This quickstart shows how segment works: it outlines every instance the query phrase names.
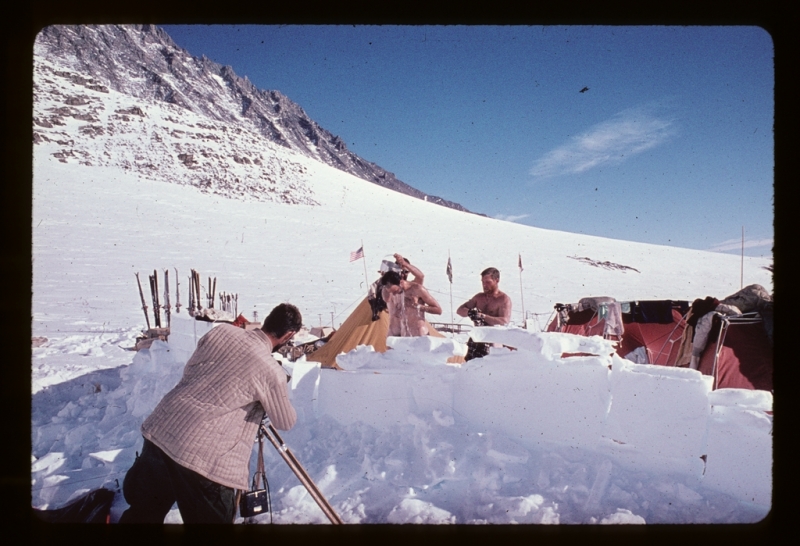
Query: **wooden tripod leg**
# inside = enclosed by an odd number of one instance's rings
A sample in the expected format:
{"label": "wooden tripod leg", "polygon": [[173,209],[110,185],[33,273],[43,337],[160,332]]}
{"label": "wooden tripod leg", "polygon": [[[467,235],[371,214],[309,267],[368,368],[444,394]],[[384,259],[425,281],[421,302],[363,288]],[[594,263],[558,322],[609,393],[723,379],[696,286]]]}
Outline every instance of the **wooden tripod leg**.
{"label": "wooden tripod leg", "polygon": [[265,435],[273,445],[290,468],[295,474],[328,518],[334,524],[340,524],[344,523],[324,496],[288,447],[280,437],[274,427],[270,424],[268,429],[263,424],[261,427]]}

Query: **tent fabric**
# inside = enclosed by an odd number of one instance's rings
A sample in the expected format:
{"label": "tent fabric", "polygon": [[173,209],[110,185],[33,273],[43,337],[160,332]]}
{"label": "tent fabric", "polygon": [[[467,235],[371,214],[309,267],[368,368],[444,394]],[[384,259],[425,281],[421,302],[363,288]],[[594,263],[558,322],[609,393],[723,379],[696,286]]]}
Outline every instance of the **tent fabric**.
{"label": "tent fabric", "polygon": [[[715,389],[730,388],[773,391],[773,351],[765,328],[762,323],[748,324],[739,324],[731,323],[726,332],[717,363]],[[705,375],[714,375],[714,356],[717,342],[709,342],[700,360],[699,371]]]}
{"label": "tent fabric", "polygon": [[[641,352],[632,355],[641,347],[645,347],[648,363],[657,365],[686,367],[691,354],[693,330],[692,317],[684,320],[685,313],[689,308],[688,302],[665,300],[664,304],[658,305],[648,302],[643,313],[634,313],[635,308],[632,304],[632,313],[622,313],[624,329],[616,354],[624,358],[630,355],[638,360]],[[740,388],[754,390],[773,390],[773,353],[768,331],[769,326],[765,321],[752,324],[731,323],[727,330],[717,363],[715,388]],[[570,310],[567,322],[559,330],[558,317],[548,325],[547,331],[559,331],[585,336],[603,335],[605,324],[592,309],[581,311]],[[705,375],[712,375],[714,371],[714,357],[719,322],[717,317],[709,335],[709,340],[700,360],[699,371]],[[667,324],[663,315],[665,305],[671,305],[672,320]],[[656,316],[662,322],[651,322]],[[705,300],[695,300],[701,303]]]}
{"label": "tent fabric", "polygon": [[[620,356],[624,357],[639,347],[645,347],[649,362],[660,365],[675,366],[677,359],[685,325],[682,320],[682,316],[677,309],[671,309],[672,320],[668,323],[658,322],[636,322],[636,316],[629,313],[622,313],[624,329],[617,352]],[[561,331],[583,336],[603,336],[606,328],[604,319],[598,319],[596,314],[591,308],[583,311],[571,312],[567,323]],[[547,331],[557,331],[557,324],[555,320],[548,326]],[[660,320],[665,320],[661,315]]]}
{"label": "tent fabric", "polygon": [[[383,352],[387,350],[386,340],[389,329],[389,316],[387,311],[381,311],[378,320],[372,321],[372,308],[368,298],[364,298],[351,314],[340,327],[330,338],[328,342],[320,348],[306,357],[307,361],[320,362],[324,368],[338,368],[336,357],[342,353],[346,353],[360,345],[371,345],[376,352]],[[433,337],[446,337],[437,331],[426,321],[429,331],[429,335]]]}
{"label": "tent fabric", "polygon": [[676,305],[681,309],[681,316],[688,311],[688,302],[674,302],[670,300],[655,300],[653,301],[636,301],[630,303],[630,322],[641,323],[649,323],[670,324],[674,321],[672,312]]}
{"label": "tent fabric", "polygon": [[[649,363],[667,366],[676,366],[684,332],[685,324],[679,311],[671,308],[671,319],[670,323],[656,322],[629,322],[624,325],[624,333],[617,353],[623,358],[629,353],[642,346],[646,348]],[[661,320],[665,320],[662,315]]]}

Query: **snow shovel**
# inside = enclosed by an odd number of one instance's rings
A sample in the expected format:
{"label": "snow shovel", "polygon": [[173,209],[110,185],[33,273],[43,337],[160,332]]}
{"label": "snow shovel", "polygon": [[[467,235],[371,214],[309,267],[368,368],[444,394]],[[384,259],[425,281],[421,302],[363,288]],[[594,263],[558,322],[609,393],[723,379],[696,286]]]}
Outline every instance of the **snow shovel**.
{"label": "snow shovel", "polygon": [[328,501],[322,494],[317,486],[310,477],[292,452],[284,442],[274,427],[269,422],[265,416],[265,421],[260,424],[260,428],[262,432],[269,440],[325,514],[332,524],[342,524],[343,522]]}

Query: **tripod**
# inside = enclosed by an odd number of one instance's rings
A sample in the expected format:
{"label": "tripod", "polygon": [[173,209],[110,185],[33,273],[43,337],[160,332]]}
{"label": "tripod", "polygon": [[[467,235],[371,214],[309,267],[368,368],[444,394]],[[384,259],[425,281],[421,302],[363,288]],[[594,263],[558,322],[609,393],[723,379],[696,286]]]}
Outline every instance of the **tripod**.
{"label": "tripod", "polygon": [[260,425],[260,431],[272,444],[309,493],[331,522],[333,524],[342,524],[343,522],[328,501],[322,494],[317,486],[310,477],[306,471],[266,417]]}

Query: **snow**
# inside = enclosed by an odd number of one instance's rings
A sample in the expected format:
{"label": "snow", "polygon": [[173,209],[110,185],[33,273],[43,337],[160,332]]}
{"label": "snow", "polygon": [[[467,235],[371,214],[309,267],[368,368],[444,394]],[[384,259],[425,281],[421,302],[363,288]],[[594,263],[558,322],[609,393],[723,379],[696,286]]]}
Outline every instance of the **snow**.
{"label": "snow", "polygon": [[[305,360],[284,364],[291,372],[291,397],[300,417],[295,428],[281,435],[346,523],[531,524],[751,523],[762,520],[772,508],[772,394],[761,391],[712,391],[708,379],[694,370],[658,368],[620,359],[605,340],[523,329],[522,300],[543,329],[556,302],[573,302],[585,296],[611,295],[619,300],[722,298],[739,290],[740,257],[543,230],[460,212],[392,192],[283,149],[263,145],[270,166],[287,165],[285,187],[295,182],[303,202],[290,204],[204,193],[176,178],[170,183],[111,161],[87,165],[74,158],[58,161],[56,142],[34,144],[32,336],[47,339],[32,351],[31,503],[38,508],[56,507],[101,485],[117,491],[142,444],[139,425],[178,380],[196,341],[213,326],[173,311],[170,338],[138,352],[130,351],[144,323],[135,274],[139,272],[153,319],[145,275],[169,269],[173,297],[177,267],[183,306],[187,305],[188,274],[191,268],[219,280],[217,290],[238,293],[240,313],[262,317],[284,300],[298,305],[309,328],[333,320],[337,328],[364,297],[382,259],[399,251],[427,274],[425,282],[445,311],[431,320],[469,322],[451,314],[450,293],[454,308],[480,290],[479,272],[490,265],[501,269],[501,286],[515,304],[511,328],[474,328],[475,338],[515,348],[493,348],[489,356],[460,366],[446,363],[448,356],[465,353],[465,337],[389,339],[390,350],[382,354],[363,346],[338,359],[344,371],[327,370]],[[329,522],[277,453],[267,446],[265,453],[275,524]],[[183,123],[193,115],[109,92],[109,112],[137,105],[146,110],[140,134],[150,135],[169,114]],[[78,120],[62,130],[90,157],[125,157],[132,151],[114,148],[114,138],[78,140]],[[744,258],[744,282],[772,288],[767,259]],[[639,272],[603,270],[570,258],[575,255],[632,266]],[[226,142],[204,141],[206,148],[226,157],[238,143],[233,137]],[[368,264],[348,261],[348,255],[363,243]],[[127,506],[120,493],[111,508],[114,522]],[[452,288],[444,272],[450,255],[454,273]],[[166,522],[180,523],[180,513],[174,508]],[[525,270],[519,278],[518,253],[524,254]],[[254,522],[268,524],[271,516],[262,514]],[[237,137],[257,142],[254,132]],[[564,352],[589,355],[560,358]]]}

